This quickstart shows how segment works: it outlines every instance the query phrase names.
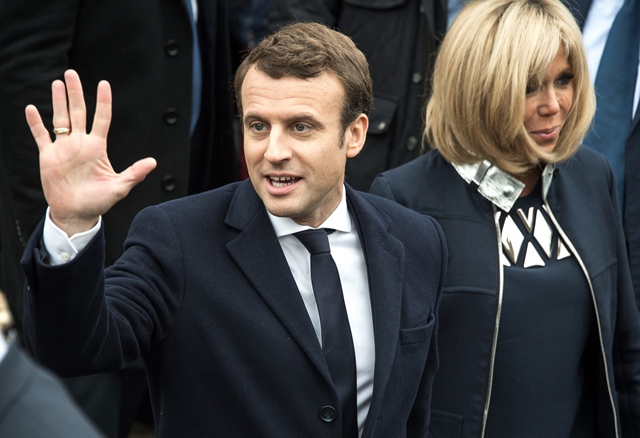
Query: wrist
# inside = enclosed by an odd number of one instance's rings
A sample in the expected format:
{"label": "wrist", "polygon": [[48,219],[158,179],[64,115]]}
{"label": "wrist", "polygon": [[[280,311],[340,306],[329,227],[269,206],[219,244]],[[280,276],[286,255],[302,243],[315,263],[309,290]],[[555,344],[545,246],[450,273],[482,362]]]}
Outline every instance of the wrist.
{"label": "wrist", "polygon": [[99,220],[99,216],[85,218],[83,217],[61,218],[56,216],[50,209],[49,216],[54,225],[67,234],[68,238],[76,234],[88,231],[95,227]]}

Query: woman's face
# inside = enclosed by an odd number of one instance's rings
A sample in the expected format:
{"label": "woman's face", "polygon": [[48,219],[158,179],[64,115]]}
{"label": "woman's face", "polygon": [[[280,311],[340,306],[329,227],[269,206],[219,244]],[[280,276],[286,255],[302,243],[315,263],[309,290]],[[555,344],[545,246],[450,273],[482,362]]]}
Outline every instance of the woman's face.
{"label": "woman's face", "polygon": [[538,145],[544,151],[548,153],[554,150],[565,121],[572,106],[574,90],[573,80],[574,74],[562,47],[545,73],[542,84],[527,87],[524,125],[529,135]]}

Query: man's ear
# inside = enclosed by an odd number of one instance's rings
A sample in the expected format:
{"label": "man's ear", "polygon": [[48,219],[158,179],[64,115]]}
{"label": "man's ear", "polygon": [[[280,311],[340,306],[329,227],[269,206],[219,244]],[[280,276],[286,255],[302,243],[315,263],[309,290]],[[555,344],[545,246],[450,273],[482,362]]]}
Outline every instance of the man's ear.
{"label": "man's ear", "polygon": [[345,136],[346,154],[347,158],[352,158],[358,155],[362,149],[366,139],[366,135],[369,123],[367,115],[361,114],[346,128]]}

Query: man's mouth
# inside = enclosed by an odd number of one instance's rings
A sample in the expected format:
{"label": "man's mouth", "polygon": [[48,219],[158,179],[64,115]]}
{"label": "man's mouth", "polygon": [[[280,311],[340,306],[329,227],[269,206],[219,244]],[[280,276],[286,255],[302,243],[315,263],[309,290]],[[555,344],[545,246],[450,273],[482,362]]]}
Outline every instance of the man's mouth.
{"label": "man's mouth", "polygon": [[299,177],[283,176],[279,177],[277,176],[270,176],[269,179],[271,183],[274,187],[283,187],[291,185],[298,181],[300,179]]}

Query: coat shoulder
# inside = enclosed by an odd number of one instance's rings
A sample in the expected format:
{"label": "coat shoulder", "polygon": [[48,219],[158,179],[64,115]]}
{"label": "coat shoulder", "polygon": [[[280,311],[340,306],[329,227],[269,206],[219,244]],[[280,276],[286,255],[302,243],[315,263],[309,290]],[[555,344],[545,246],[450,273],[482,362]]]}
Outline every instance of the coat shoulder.
{"label": "coat shoulder", "polygon": [[439,240],[443,240],[443,236],[441,228],[437,221],[429,215],[417,212],[394,201],[371,193],[355,192],[361,199],[361,204],[368,207],[359,209],[361,214],[363,210],[370,217],[388,228],[390,232],[403,240],[410,242],[419,234],[426,235]]}
{"label": "coat shoulder", "polygon": [[611,169],[608,160],[604,155],[585,145],[581,145],[575,155],[559,165],[561,167],[572,168],[577,167],[590,174],[594,172],[610,173]]}

